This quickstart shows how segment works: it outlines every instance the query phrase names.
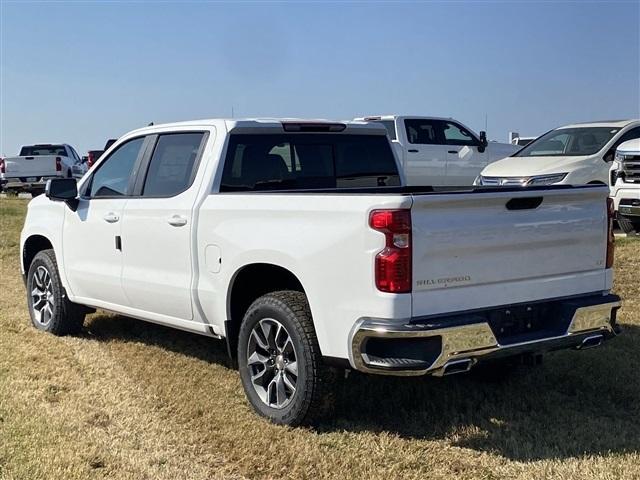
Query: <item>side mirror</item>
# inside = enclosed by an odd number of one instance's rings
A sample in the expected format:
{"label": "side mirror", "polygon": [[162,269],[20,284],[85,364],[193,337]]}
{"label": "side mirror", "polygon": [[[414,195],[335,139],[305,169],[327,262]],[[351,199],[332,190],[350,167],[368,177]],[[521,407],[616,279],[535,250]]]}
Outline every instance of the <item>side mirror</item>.
{"label": "side mirror", "polygon": [[81,160],[81,163],[87,163],[88,159],[88,156],[83,156]]}
{"label": "side mirror", "polygon": [[486,133],[486,131],[480,131],[480,145],[478,148],[479,152],[484,152],[488,144]]}
{"label": "side mirror", "polygon": [[603,160],[608,163],[611,163],[614,159],[615,155],[615,151],[613,149],[609,151],[603,156]]}
{"label": "side mirror", "polygon": [[78,193],[76,180],[72,178],[61,178],[59,179],[49,179],[46,184],[45,189],[45,193],[46,197],[53,201],[63,201],[68,205],[71,210],[76,211],[78,204],[78,198],[77,200]]}

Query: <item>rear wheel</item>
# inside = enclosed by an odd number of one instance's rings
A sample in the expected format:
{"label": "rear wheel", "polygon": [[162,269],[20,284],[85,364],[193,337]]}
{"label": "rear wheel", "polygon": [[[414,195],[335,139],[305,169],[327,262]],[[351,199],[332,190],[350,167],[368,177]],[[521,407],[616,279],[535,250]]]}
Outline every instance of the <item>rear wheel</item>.
{"label": "rear wheel", "polygon": [[626,216],[618,215],[617,219],[620,227],[624,232],[628,234],[632,234],[635,232],[640,233],[640,219],[636,220],[637,219],[632,219]]}
{"label": "rear wheel", "polygon": [[328,413],[333,405],[333,388],[336,372],[323,364],[308,304],[304,293],[292,291],[279,291],[262,296],[251,305],[245,315],[240,329],[238,343],[238,362],[242,383],[248,399],[256,412],[276,423],[295,426],[315,423]]}
{"label": "rear wheel", "polygon": [[86,311],[86,307],[70,302],[60,280],[54,250],[48,249],[39,252],[34,258],[29,268],[27,276],[27,296],[29,311],[32,323],[36,328],[57,335],[63,335],[78,332],[82,327]]}

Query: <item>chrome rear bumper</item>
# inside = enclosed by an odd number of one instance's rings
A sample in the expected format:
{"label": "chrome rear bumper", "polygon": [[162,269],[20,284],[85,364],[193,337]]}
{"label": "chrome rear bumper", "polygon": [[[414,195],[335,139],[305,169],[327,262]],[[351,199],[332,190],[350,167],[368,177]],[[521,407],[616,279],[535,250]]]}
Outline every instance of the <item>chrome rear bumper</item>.
{"label": "chrome rear bumper", "polygon": [[[599,345],[603,341],[618,334],[615,322],[616,311],[620,306],[620,298],[614,295],[591,297],[581,305],[580,300],[571,299],[566,305],[559,301],[561,307],[573,313],[565,320],[569,327],[553,335],[506,342],[501,344],[488,321],[480,321],[482,312],[451,316],[451,326],[447,325],[447,319],[433,322],[428,318],[400,321],[366,318],[360,319],[352,330],[350,338],[350,362],[353,368],[361,372],[392,375],[420,375],[429,374],[439,376],[466,371],[479,361],[491,358],[511,356],[526,353],[537,353],[566,348],[585,348]],[[391,355],[379,354],[386,351]]]}

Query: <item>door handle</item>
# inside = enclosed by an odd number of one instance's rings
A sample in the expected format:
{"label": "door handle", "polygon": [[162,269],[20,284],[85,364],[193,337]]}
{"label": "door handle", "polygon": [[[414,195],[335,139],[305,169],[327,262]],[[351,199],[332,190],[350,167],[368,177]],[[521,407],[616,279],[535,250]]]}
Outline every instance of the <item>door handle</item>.
{"label": "door handle", "polygon": [[456,150],[448,150],[448,153],[455,154],[460,153]]}
{"label": "door handle", "polygon": [[409,149],[408,152],[413,153],[418,153],[418,150],[416,149]]}
{"label": "door handle", "polygon": [[174,215],[168,219],[168,223],[173,226],[180,227],[178,226],[183,226],[187,224],[187,218],[184,217],[179,215]]}
{"label": "door handle", "polygon": [[116,214],[112,212],[108,212],[110,213],[105,214],[103,218],[106,222],[110,223],[114,223],[119,221],[119,216]]}

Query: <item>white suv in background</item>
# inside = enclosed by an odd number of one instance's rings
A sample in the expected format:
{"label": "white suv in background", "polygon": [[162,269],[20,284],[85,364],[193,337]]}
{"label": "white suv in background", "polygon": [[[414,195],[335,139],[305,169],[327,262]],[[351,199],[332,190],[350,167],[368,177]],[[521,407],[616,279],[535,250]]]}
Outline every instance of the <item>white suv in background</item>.
{"label": "white suv in background", "polygon": [[500,186],[525,186],[559,184],[588,184],[593,183],[610,184],[609,172],[617,146],[626,141],[640,138],[640,120],[627,120],[623,121],[607,121],[569,125],[552,130],[537,139],[510,157],[490,164],[482,170],[481,174],[475,181],[475,185]]}
{"label": "white suv in background", "polygon": [[613,199],[618,221],[620,227],[625,233],[640,232],[640,139],[637,138],[623,143],[617,148],[615,159],[611,171],[611,197]]}

